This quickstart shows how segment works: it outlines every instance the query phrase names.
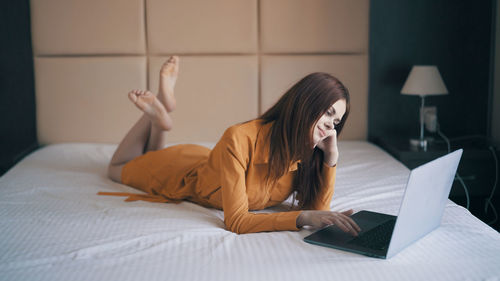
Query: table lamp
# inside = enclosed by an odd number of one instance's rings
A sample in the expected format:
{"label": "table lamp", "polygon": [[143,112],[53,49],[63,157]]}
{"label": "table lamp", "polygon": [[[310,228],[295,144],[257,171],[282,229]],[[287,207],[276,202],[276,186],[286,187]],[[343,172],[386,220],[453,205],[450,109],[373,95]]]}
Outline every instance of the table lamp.
{"label": "table lamp", "polygon": [[420,139],[410,139],[410,143],[411,147],[426,151],[427,149],[427,141],[424,137],[424,104],[425,96],[432,95],[441,95],[448,94],[448,91],[436,66],[425,66],[415,65],[411,70],[405,83],[401,91],[401,94],[406,95],[417,95],[421,97],[420,120]]}

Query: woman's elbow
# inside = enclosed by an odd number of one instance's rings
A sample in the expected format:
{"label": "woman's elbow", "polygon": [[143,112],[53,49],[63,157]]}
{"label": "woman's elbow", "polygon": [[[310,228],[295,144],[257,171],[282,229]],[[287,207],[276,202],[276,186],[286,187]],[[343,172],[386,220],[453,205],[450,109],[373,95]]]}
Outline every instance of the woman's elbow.
{"label": "woman's elbow", "polygon": [[236,220],[226,220],[224,221],[226,229],[227,230],[237,234],[244,234],[249,233],[249,232],[243,229],[242,224]]}

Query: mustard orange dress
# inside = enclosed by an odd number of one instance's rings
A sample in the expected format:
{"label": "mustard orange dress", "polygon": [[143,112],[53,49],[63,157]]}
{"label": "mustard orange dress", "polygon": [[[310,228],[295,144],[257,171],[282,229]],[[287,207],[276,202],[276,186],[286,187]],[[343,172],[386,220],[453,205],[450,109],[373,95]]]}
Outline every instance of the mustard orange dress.
{"label": "mustard orange dress", "polygon": [[[272,186],[264,184],[268,169],[269,145],[269,134],[272,123],[264,124],[259,118],[242,124],[235,125],[227,129],[221,139],[212,150],[202,146],[188,144],[171,146],[164,149],[147,153],[134,159],[126,164],[122,171],[122,183],[145,191],[148,195],[130,194],[120,194],[130,196],[127,201],[142,200],[157,202],[175,202],[186,200],[208,207],[224,210],[224,222],[228,230],[237,233],[288,230],[297,230],[296,220],[301,211],[295,211],[268,213],[253,213],[249,210],[259,210],[282,203],[292,193],[292,184],[297,168],[297,162],[291,164],[288,172]],[[330,167],[324,163],[322,174],[324,185],[312,209],[328,210],[334,189],[336,167]]]}

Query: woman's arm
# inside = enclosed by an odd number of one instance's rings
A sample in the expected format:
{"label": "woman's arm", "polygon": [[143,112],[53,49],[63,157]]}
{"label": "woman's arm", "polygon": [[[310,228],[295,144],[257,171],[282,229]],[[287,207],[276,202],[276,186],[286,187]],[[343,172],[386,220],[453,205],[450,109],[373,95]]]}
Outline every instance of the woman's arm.
{"label": "woman's arm", "polygon": [[317,147],[321,149],[323,151],[324,155],[324,161],[327,166],[332,167],[336,166],[338,160],[339,154],[337,143],[337,135],[336,130],[333,130],[332,135],[326,138],[317,144]]}
{"label": "woman's arm", "polygon": [[238,140],[233,132],[226,132],[212,152],[217,159],[220,166],[220,171],[222,198],[222,203],[224,214],[224,222],[228,230],[239,234],[265,231],[298,230],[296,222],[301,211],[296,211],[272,213],[261,213],[257,214],[249,212],[248,203],[248,197],[246,191],[246,168],[248,164],[248,146],[249,144],[247,140]]}
{"label": "woman's arm", "polygon": [[336,166],[332,167],[328,166],[325,161],[322,168],[322,174],[321,174],[323,185],[317,195],[316,200],[312,203],[311,209],[316,210],[321,210],[330,211],[330,204],[332,200],[334,192],[336,173]]}
{"label": "woman's arm", "polygon": [[337,225],[340,229],[353,235],[357,235],[360,230],[359,226],[350,218],[354,210],[350,210],[342,212],[334,212],[330,211],[330,203],[332,199],[334,191],[336,172],[336,167],[339,155],[337,144],[337,139],[336,130],[333,130],[333,134],[322,141],[316,146],[324,152],[324,160],[322,172],[322,176],[323,184],[315,202],[313,203],[312,210],[304,211],[297,217],[297,227],[301,227],[307,225],[317,228],[323,227],[332,224]]}
{"label": "woman's arm", "polygon": [[336,130],[333,130],[332,135],[326,138],[319,143],[318,143],[317,147],[323,151],[324,157],[324,161],[322,169],[322,179],[323,185],[321,188],[316,200],[311,207],[312,209],[317,210],[330,210],[330,203],[332,199],[334,191],[336,172],[336,167],[339,155],[337,143],[337,137]]}
{"label": "woman's arm", "polygon": [[312,207],[313,210],[307,210],[302,212],[297,218],[297,227],[302,227],[306,225],[318,228],[333,224],[337,226],[342,230],[356,236],[360,230],[359,226],[349,217],[353,214],[353,210],[350,210],[342,212],[334,212],[330,211],[330,203],[333,197],[336,172],[336,166],[330,167],[325,161],[323,168],[322,174],[324,186],[322,188],[317,198]]}

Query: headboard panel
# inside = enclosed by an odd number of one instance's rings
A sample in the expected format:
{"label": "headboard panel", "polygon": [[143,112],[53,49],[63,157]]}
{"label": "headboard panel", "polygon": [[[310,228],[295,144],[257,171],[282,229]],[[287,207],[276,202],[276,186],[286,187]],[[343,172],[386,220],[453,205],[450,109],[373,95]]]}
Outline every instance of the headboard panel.
{"label": "headboard panel", "polygon": [[209,1],[193,0],[31,0],[32,32],[35,68],[38,137],[41,144],[64,142],[118,142],[141,114],[127,99],[127,92],[132,89],[149,89],[156,93],[158,86],[158,70],[168,55],[177,54],[181,57],[180,73],[176,88],[177,108],[173,113],[174,127],[170,135],[171,142],[216,141],[229,125],[255,118],[265,110],[298,79],[311,72],[324,71],[338,77],[349,88],[352,98],[352,111],[342,139],[365,139],[367,134],[368,34],[368,18],[369,0],[213,0]]}
{"label": "headboard panel", "polygon": [[126,94],[130,89],[139,88],[146,88],[146,57],[92,57],[41,57],[35,58],[37,121],[38,138],[40,143],[66,142],[118,142],[120,137],[124,136],[127,131],[140,116],[140,112],[129,102]]}
{"label": "headboard panel", "polygon": [[147,8],[148,45],[149,53],[156,54],[170,54],[174,53],[187,54],[256,54],[258,49],[257,29],[258,25],[257,0],[212,0],[208,1],[198,0],[146,0]]}
{"label": "headboard panel", "polygon": [[31,15],[33,51],[35,56],[42,56],[51,55],[55,56],[72,55],[146,55],[145,32],[145,19],[144,0],[47,0],[31,0]]}
{"label": "headboard panel", "polygon": [[352,54],[357,53],[366,53],[368,49],[368,27],[369,1],[365,0],[316,0],[312,1],[296,0],[260,0],[260,27],[261,50],[266,53],[315,53],[319,54],[334,53]]}

